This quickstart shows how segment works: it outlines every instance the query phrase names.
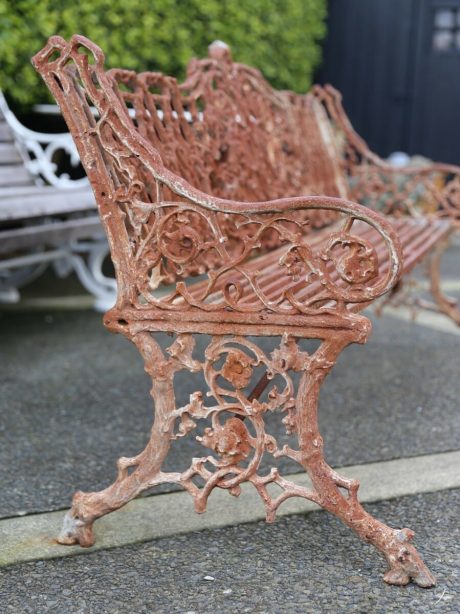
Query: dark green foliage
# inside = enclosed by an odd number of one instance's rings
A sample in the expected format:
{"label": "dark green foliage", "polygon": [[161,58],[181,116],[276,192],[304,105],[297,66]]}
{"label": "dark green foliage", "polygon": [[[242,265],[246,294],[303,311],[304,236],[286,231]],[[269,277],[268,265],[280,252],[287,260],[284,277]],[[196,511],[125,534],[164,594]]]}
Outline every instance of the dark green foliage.
{"label": "dark green foliage", "polygon": [[215,39],[223,40],[230,45],[235,59],[258,67],[275,87],[305,91],[310,85],[313,70],[320,60],[321,49],[319,43],[325,33],[326,0],[64,0],[0,0],[0,86],[15,103],[24,107],[49,99],[46,89],[30,64],[30,57],[42,47],[50,35],[59,34],[66,38],[75,33],[86,35],[102,47],[106,54],[108,67],[121,67],[139,70],[159,70],[181,77],[189,58],[206,54],[207,45]]}

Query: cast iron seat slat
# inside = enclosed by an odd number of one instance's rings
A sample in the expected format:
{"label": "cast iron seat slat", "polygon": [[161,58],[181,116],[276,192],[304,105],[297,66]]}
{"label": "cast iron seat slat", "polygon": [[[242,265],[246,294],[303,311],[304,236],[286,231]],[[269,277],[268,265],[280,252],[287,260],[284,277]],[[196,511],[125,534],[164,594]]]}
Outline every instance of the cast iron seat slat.
{"label": "cast iron seat slat", "polygon": [[[450,221],[437,219],[433,216],[429,218],[414,218],[406,217],[393,220],[393,224],[400,239],[403,250],[403,275],[408,274],[432,249],[441,240],[448,237],[452,230]],[[287,247],[280,247],[275,250],[256,258],[247,265],[247,272],[259,271],[258,280],[260,287],[273,299],[280,287],[291,289],[298,300],[303,300],[312,297],[321,289],[321,284],[317,282],[306,286],[304,282],[291,282],[290,287],[285,277],[281,277],[280,272],[279,261],[286,253]],[[380,273],[386,273],[390,264],[388,251],[384,249],[384,243],[382,238],[375,230],[363,225],[360,229],[356,229],[356,234],[363,237],[374,246],[379,257],[379,269]],[[327,243],[329,233],[320,231],[314,233],[313,240],[309,240],[309,245],[321,250]],[[209,302],[217,302],[222,299],[222,287],[227,281],[224,277],[214,293],[209,298]],[[190,285],[189,290],[193,295],[198,296],[205,286],[204,281]],[[232,273],[232,279],[240,283],[243,291],[250,289],[246,278]],[[243,295],[241,303],[246,304],[253,302],[253,297]],[[365,308],[366,304],[353,305],[353,312],[360,311]],[[336,276],[332,270],[332,264],[328,264],[332,277]]]}
{"label": "cast iron seat slat", "polygon": [[[395,224],[402,247],[403,251],[403,270],[402,277],[408,275],[412,270],[433,248],[440,241],[449,237],[452,231],[452,227],[450,222],[441,220],[434,218],[430,219],[422,218],[417,219],[411,218],[402,218]],[[383,249],[383,244],[381,240],[375,236],[368,236],[378,234],[371,231],[365,236],[375,246],[377,254],[381,258],[379,270],[382,274],[386,273],[390,265],[386,250]],[[298,300],[304,300],[309,292],[314,292],[314,287],[309,288],[299,289]],[[358,312],[365,308],[367,304],[356,304],[351,307],[352,312]]]}

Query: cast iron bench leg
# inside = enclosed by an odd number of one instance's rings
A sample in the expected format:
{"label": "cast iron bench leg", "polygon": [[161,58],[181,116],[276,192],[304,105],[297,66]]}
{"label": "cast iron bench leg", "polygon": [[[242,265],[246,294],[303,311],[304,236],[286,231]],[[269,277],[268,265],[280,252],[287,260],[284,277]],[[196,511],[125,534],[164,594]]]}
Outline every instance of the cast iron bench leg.
{"label": "cast iron bench leg", "polygon": [[[319,360],[312,370],[305,371],[300,382],[297,397],[297,423],[300,453],[302,457],[302,463],[309,475],[316,490],[320,495],[322,507],[336,516],[357,533],[360,538],[372,544],[383,553],[390,566],[383,578],[388,584],[407,585],[411,580],[422,587],[432,587],[435,583],[435,579],[423,562],[414,546],[409,543],[415,533],[406,528],[398,530],[389,527],[376,519],[363,509],[357,498],[359,482],[341,477],[325,461],[323,451],[323,441],[319,431],[317,419],[317,407],[320,388],[327,374],[345,345],[340,341],[325,341],[317,352]],[[347,495],[343,495],[343,490],[347,491]]]}
{"label": "cast iron bench leg", "polygon": [[118,471],[117,478],[111,486],[99,492],[84,493],[79,491],[74,494],[71,509],[66,515],[61,533],[58,538],[58,542],[65,545],[78,544],[84,547],[92,546],[95,540],[92,527],[95,520],[123,506],[145,490],[170,479],[162,479],[161,466],[168,453],[173,435],[173,429],[176,418],[173,414],[175,403],[173,384],[173,371],[165,360],[162,351],[149,333],[144,332],[132,337],[132,341],[136,344],[145,362],[145,370],[152,378],[151,394],[155,404],[155,415],[150,440],[145,449],[138,455],[132,458],[122,457],[118,460],[117,467]]}
{"label": "cast iron bench leg", "polygon": [[[214,487],[227,489],[233,495],[239,495],[241,483],[248,481],[255,487],[264,502],[268,521],[273,521],[280,504],[289,497],[298,496],[311,500],[338,517],[364,540],[370,542],[386,557],[389,568],[383,579],[390,584],[404,585],[412,580],[422,587],[434,586],[435,580],[410,542],[414,534],[408,529],[393,529],[378,521],[363,509],[357,498],[359,483],[342,477],[326,463],[317,420],[317,405],[321,385],[343,349],[352,342],[364,342],[354,332],[330,334],[313,354],[301,351],[295,338],[284,335],[278,348],[268,356],[252,341],[243,337],[231,335],[215,335],[205,351],[203,363],[192,357],[195,342],[192,334],[178,335],[165,354],[149,332],[137,332],[131,336],[124,330],[138,348],[145,362],[145,370],[153,380],[151,392],[155,406],[155,416],[150,440],[143,452],[136,457],[119,459],[117,480],[102,492],[75,494],[72,509],[68,512],[58,542],[91,546],[94,542],[92,526],[96,519],[123,506],[143,491],[164,482],[180,484],[193,496],[196,512],[204,512],[208,498]],[[161,468],[173,440],[195,430],[199,420],[206,420],[213,428],[205,428],[198,440],[216,455],[195,459],[184,473],[164,473]],[[202,392],[191,393],[189,404],[181,408],[176,407],[173,382],[175,373],[184,369],[192,373],[202,372],[216,405],[204,405]],[[313,488],[307,489],[283,478],[275,467],[264,477],[256,473],[265,452],[276,458],[286,456],[300,463],[309,474]],[[280,449],[275,438],[265,432],[264,413],[280,409],[286,414],[283,420],[288,432],[298,432],[298,451],[286,446]],[[267,368],[261,384],[256,386],[260,401],[244,391],[249,387],[254,367],[261,365]],[[302,373],[297,393],[288,374],[290,370]],[[269,484],[277,484],[283,493],[275,497],[268,491]],[[282,392],[270,381],[277,378],[286,384]],[[270,389],[267,397],[261,397],[265,383]],[[197,477],[205,484],[199,487],[193,479]],[[229,402],[227,397],[233,397],[236,402]]]}

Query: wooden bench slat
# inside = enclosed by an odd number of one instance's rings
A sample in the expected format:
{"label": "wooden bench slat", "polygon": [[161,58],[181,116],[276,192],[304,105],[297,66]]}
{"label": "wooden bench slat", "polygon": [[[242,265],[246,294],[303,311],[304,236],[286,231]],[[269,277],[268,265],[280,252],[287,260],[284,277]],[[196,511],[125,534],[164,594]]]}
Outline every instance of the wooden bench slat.
{"label": "wooden bench slat", "polygon": [[104,236],[104,232],[98,215],[91,216],[57,222],[46,223],[3,231],[1,234],[0,249],[0,254],[5,254],[39,245],[56,246],[80,238],[88,238],[96,236]]}
{"label": "wooden bench slat", "polygon": [[0,143],[0,165],[6,164],[17,163],[21,163],[22,159],[20,154],[14,143]]}
{"label": "wooden bench slat", "polygon": [[32,184],[34,185],[8,186],[4,187],[0,192],[0,209],[2,206],[2,202],[10,201],[13,198],[25,198],[34,197],[38,198],[45,194],[57,193],[61,194],[77,192],[84,192],[91,193],[92,191],[89,186],[84,186],[68,188],[59,188],[54,186],[38,185]]}
{"label": "wooden bench slat", "polygon": [[0,165],[0,187],[24,185],[29,185],[33,183],[32,177],[31,176],[23,164]]}
{"label": "wooden bench slat", "polygon": [[90,188],[68,189],[60,189],[50,186],[31,186],[29,191],[23,188],[17,193],[13,190],[2,190],[0,201],[0,221],[23,219],[46,215],[51,215],[95,209],[96,207],[93,194]]}
{"label": "wooden bench slat", "polygon": [[0,142],[14,142],[14,140],[12,132],[7,124],[5,120],[0,120]]}

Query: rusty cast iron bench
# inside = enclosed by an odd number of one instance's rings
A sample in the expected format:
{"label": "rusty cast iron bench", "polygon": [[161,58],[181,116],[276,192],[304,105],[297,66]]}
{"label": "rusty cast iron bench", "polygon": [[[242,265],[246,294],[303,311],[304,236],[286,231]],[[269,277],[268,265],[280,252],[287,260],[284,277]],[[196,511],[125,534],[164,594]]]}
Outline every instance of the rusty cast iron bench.
{"label": "rusty cast iron bench", "polygon": [[83,285],[95,298],[95,307],[104,311],[113,303],[116,285],[113,279],[103,274],[102,267],[108,251],[107,242],[97,214],[94,196],[86,178],[72,179],[57,169],[56,158],[66,156],[73,166],[79,165],[79,158],[71,136],[67,133],[53,134],[40,133],[27,128],[20,123],[9,108],[0,90],[0,302],[17,302],[20,298],[19,288],[41,275],[51,263],[59,276],[64,277],[74,270]]}
{"label": "rusty cast iron bench", "polygon": [[[352,343],[365,343],[371,331],[370,321],[359,312],[397,285],[399,279],[452,232],[451,222],[427,216],[390,218],[349,200],[345,177],[332,152],[334,133],[327,130],[328,113],[318,92],[305,96],[272,90],[256,70],[233,62],[223,44],[213,44],[209,59],[192,61],[185,84],[160,74],[105,69],[102,50],[84,37],[74,36],[70,42],[55,36],[32,60],[60,105],[92,185],[109,241],[118,283],[117,304],[105,314],[104,323],[110,331],[123,334],[138,347],[151,379],[155,413],[150,441],[144,451],[132,458],[119,458],[116,482],[101,492],[76,493],[58,542],[91,546],[94,541],[92,526],[96,519],[120,507],[145,490],[164,483],[178,484],[193,496],[196,512],[204,512],[209,495],[216,486],[238,496],[242,482],[251,482],[263,500],[268,521],[273,521],[279,505],[293,495],[309,499],[332,513],[385,555],[390,568],[383,578],[391,584],[406,585],[411,579],[424,588],[436,582],[411,543],[411,530],[390,528],[367,513],[358,501],[358,481],[343,478],[326,463],[317,420],[317,402],[321,386],[343,349]],[[163,464],[175,439],[193,435],[209,451],[183,471],[164,471]],[[310,474],[312,488],[301,487],[284,478],[275,464],[281,456],[296,461]],[[297,435],[298,445],[281,445],[266,429],[265,416],[276,412],[287,433]],[[174,384],[183,373],[188,373],[189,401],[181,407],[176,403]],[[194,342],[199,334],[209,335],[205,352],[199,352]],[[274,467],[267,473],[258,472],[262,458],[269,456]],[[316,339],[318,349],[307,352],[302,339]],[[171,336],[165,351],[159,345],[162,332]],[[204,378],[207,393],[200,389]]]}

